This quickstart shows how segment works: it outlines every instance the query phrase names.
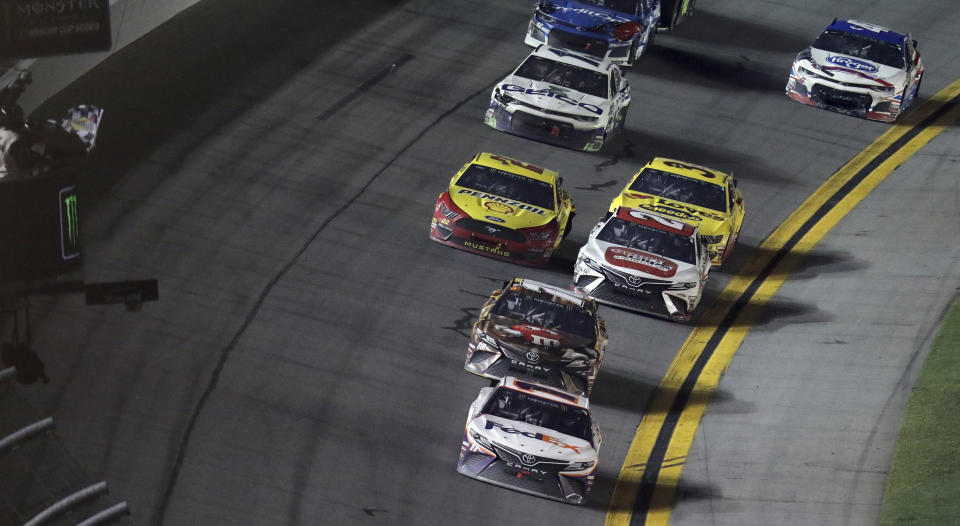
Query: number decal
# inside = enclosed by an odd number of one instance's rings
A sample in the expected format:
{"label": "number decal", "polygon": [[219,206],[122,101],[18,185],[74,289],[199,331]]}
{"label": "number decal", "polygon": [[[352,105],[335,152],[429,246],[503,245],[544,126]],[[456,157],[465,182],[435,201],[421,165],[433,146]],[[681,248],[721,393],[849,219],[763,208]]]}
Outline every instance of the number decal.
{"label": "number decal", "polygon": [[708,171],[700,167],[679,162],[673,161],[665,161],[664,165],[680,169],[684,169],[696,172],[707,178],[714,178],[717,176],[712,172]]}
{"label": "number decal", "polygon": [[491,159],[509,163],[519,167],[524,168],[539,174],[543,173],[544,169],[535,165],[524,163],[513,159],[501,156],[495,155],[491,155]]}

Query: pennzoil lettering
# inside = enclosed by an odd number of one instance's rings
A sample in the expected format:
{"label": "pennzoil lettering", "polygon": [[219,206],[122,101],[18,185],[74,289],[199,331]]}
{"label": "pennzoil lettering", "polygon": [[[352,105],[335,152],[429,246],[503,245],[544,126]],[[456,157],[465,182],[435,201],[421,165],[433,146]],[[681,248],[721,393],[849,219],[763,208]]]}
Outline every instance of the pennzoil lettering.
{"label": "pennzoil lettering", "polygon": [[480,198],[498,202],[524,210],[535,213],[539,215],[546,215],[545,211],[539,208],[518,201],[468,189],[460,189],[456,192],[459,194],[465,194]]}
{"label": "pennzoil lettering", "polygon": [[524,88],[520,86],[509,84],[504,84],[500,87],[504,91],[519,92],[533,95],[537,95],[551,97],[571,105],[580,107],[597,115],[603,115],[603,109],[598,106],[591,104],[577,101],[564,95],[548,89],[542,89]]}

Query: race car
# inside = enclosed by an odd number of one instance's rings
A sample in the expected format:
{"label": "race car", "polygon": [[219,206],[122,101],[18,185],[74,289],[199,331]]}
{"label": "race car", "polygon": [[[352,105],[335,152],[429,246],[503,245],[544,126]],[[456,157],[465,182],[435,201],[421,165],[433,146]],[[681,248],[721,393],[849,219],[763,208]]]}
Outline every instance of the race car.
{"label": "race car", "polygon": [[607,140],[622,132],[630,100],[630,86],[618,66],[609,62],[602,63],[588,57],[541,45],[532,53],[507,77],[495,85],[491,95],[490,105],[485,114],[484,122],[495,129],[548,143],[586,151],[599,151]]}
{"label": "race car", "polygon": [[701,299],[711,266],[706,247],[698,238],[698,227],[647,210],[621,207],[617,209],[592,229],[586,244],[580,249],[574,270],[573,289],[595,297],[598,302],[630,310],[645,312],[679,321],[690,321]]}
{"label": "race car", "polygon": [[598,59],[631,65],[640,57],[653,42],[660,19],[660,0],[653,0],[539,0],[535,6],[524,41],[528,45],[534,47],[545,44],[555,48],[566,49]]}
{"label": "race car", "polygon": [[484,387],[470,407],[457,467],[458,472],[469,477],[522,492],[574,504],[584,504],[593,486],[601,441],[599,428],[590,414],[588,399],[548,387],[519,380],[513,377],[506,377],[493,387]]}
{"label": "race car", "polygon": [[597,314],[597,307],[594,299],[575,292],[528,279],[515,278],[493,293],[480,310],[479,320],[474,325],[464,368],[469,372],[495,380],[508,376],[565,390],[576,395],[588,395],[593,386],[607,343],[605,323]]}
{"label": "race car", "polygon": [[492,153],[479,153],[452,178],[448,190],[438,196],[432,220],[429,237],[436,242],[478,254],[531,266],[544,266],[570,230],[575,210],[572,199],[562,187],[562,179],[555,171]]}
{"label": "race car", "polygon": [[681,221],[699,225],[699,234],[706,245],[713,265],[721,265],[733,251],[744,219],[744,206],[742,194],[737,188],[737,181],[730,175],[711,168],[683,161],[657,157],[644,166],[628,183],[622,192],[612,202],[609,209],[611,213],[619,207],[639,208],[675,218]]}
{"label": "race car", "polygon": [[880,26],[857,21],[838,18],[834,20],[809,47],[798,54],[792,66],[786,89],[787,96],[796,101],[841,113],[879,121],[892,122],[904,111],[916,102],[923,74],[923,67],[920,54],[916,49],[917,43],[909,34],[902,34]]}

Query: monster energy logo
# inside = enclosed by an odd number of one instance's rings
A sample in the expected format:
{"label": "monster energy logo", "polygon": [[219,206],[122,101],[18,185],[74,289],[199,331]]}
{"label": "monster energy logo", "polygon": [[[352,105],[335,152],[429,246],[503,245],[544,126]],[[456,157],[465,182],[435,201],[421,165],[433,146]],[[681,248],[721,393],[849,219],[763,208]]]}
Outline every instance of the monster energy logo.
{"label": "monster energy logo", "polygon": [[61,189],[59,194],[60,204],[61,240],[61,255],[64,260],[69,260],[79,255],[79,229],[77,205],[76,186],[71,184],[71,186]]}

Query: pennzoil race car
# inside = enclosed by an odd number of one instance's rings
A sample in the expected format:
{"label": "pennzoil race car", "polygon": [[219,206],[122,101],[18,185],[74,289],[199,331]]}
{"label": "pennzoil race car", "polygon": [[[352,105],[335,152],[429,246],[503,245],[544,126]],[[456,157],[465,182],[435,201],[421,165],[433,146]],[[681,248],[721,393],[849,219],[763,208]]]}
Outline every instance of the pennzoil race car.
{"label": "pennzoil race car", "polygon": [[429,238],[442,244],[479,254],[532,266],[544,266],[570,230],[575,209],[569,194],[562,189],[562,178],[554,171],[496,154],[479,153],[451,179],[448,190],[439,195],[431,223]]}
{"label": "pennzoil race car", "polygon": [[588,395],[594,384],[607,342],[605,323],[597,314],[596,302],[591,297],[528,279],[515,278],[493,293],[481,308],[479,319],[474,326],[464,368],[469,372],[495,380],[508,376],[565,390],[576,395]]}
{"label": "pennzoil race car", "polygon": [[609,209],[612,214],[618,207],[639,208],[677,219],[684,222],[698,225],[698,232],[707,248],[714,265],[721,265],[733,251],[744,219],[744,206],[742,194],[737,188],[737,182],[731,175],[699,165],[667,158],[657,157],[644,166],[630,181],[621,193],[612,202]]}
{"label": "pennzoil race car", "polygon": [[590,415],[588,398],[507,377],[496,386],[482,388],[469,410],[457,468],[458,472],[472,478],[525,493],[574,504],[584,504],[594,482],[601,437],[598,426]]}
{"label": "pennzoil race car", "polygon": [[606,60],[631,65],[640,57],[653,42],[661,16],[660,0],[538,0],[523,43],[535,47],[545,44],[555,48],[565,49],[593,57],[598,60]]}
{"label": "pennzoil race car", "polygon": [[574,270],[574,289],[595,297],[598,302],[684,321],[689,321],[701,299],[711,266],[706,247],[698,237],[697,227],[668,217],[640,209],[618,208],[591,231],[587,243],[580,249]]}
{"label": "pennzoil race car", "polygon": [[857,21],[838,18],[834,20],[808,48],[798,54],[792,66],[786,89],[787,95],[795,101],[842,113],[879,121],[892,122],[905,110],[916,102],[923,74],[923,67],[920,54],[916,48],[917,43],[907,34],[901,34],[880,26]]}
{"label": "pennzoil race car", "polygon": [[609,62],[601,63],[591,58],[541,45],[533,52],[509,75],[494,87],[484,122],[495,129],[552,144],[588,151],[598,151],[611,138],[622,132],[630,100],[630,85],[617,65]]}

